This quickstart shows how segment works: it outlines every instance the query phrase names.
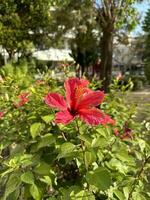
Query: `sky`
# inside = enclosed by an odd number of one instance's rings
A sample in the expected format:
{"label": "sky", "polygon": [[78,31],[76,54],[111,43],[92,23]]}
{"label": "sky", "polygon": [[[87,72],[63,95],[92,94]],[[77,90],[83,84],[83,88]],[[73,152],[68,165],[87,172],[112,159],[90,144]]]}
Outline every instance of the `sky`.
{"label": "sky", "polygon": [[137,9],[141,17],[140,23],[141,24],[137,26],[135,30],[134,30],[132,34],[134,35],[138,35],[143,33],[142,28],[142,22],[144,19],[147,9],[150,8],[150,0],[146,0],[141,3],[135,4],[135,6]]}

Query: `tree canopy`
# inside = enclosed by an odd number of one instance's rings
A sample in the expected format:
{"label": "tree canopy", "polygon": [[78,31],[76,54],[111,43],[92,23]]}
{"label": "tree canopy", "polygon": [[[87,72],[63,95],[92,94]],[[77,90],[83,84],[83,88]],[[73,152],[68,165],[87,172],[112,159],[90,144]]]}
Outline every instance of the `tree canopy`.
{"label": "tree canopy", "polygon": [[[90,43],[92,41],[93,37],[91,37],[92,39],[89,39],[91,29],[98,31],[97,40],[99,47],[99,54],[101,58],[100,75],[100,79],[104,80],[104,89],[107,90],[109,84],[111,79],[112,67],[113,47],[113,43],[114,37],[117,31],[126,33],[131,30],[136,26],[137,20],[136,21],[137,14],[136,9],[132,5],[139,0],[114,0],[110,1],[102,0],[84,0],[81,2],[75,2],[72,0],[63,1],[63,5],[59,0],[57,2],[59,6],[58,12],[56,12],[57,17],[56,19],[57,23],[63,25],[63,32],[66,30],[72,30],[76,33],[74,42],[79,48],[75,48],[80,54],[79,49],[87,49],[89,45],[92,51],[94,50],[95,42],[92,49]],[[84,40],[83,39],[83,31],[84,33]],[[96,46],[96,52],[98,49]],[[83,41],[87,41],[85,43]]]}
{"label": "tree canopy", "polygon": [[144,54],[145,62],[145,74],[150,84],[150,9],[148,9],[148,10],[145,17],[143,24],[143,29],[145,32],[146,33],[145,38],[145,46],[144,44],[145,48],[145,52]]}
{"label": "tree canopy", "polygon": [[1,0],[0,5],[0,45],[4,48],[5,48],[8,53],[10,58],[17,52],[22,52],[23,53],[27,50],[32,49],[34,44],[36,48],[38,45],[44,46],[48,37],[50,26],[50,22],[51,18],[50,13],[50,4],[49,0],[24,0],[20,1],[12,0]]}

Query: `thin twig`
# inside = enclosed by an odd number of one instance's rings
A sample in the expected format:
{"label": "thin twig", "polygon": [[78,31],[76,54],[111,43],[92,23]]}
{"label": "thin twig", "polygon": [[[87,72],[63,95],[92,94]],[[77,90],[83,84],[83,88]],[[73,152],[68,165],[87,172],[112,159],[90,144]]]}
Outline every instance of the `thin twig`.
{"label": "thin twig", "polygon": [[131,200],[133,192],[134,192],[135,188],[140,177],[144,170],[145,165],[146,165],[150,158],[150,156],[148,157],[147,157],[143,163],[141,168],[137,173],[135,177],[135,179],[132,185],[132,187],[129,193],[128,200]]}
{"label": "thin twig", "polygon": [[67,139],[64,133],[62,131],[61,134],[65,141],[67,141]]}

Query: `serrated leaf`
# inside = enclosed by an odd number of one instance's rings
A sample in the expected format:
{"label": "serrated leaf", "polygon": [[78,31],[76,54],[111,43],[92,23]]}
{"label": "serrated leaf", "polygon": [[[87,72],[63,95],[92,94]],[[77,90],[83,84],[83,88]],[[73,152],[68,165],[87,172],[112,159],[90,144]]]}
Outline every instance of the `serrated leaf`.
{"label": "serrated leaf", "polygon": [[117,189],[114,191],[115,196],[120,200],[124,200],[125,198],[124,194],[120,191]]}
{"label": "serrated leaf", "polygon": [[65,154],[72,152],[74,150],[75,146],[74,144],[69,142],[66,142],[62,144],[61,147],[61,152],[63,152]]}
{"label": "serrated leaf", "polygon": [[74,152],[76,146],[72,143],[68,142],[66,142],[62,144],[60,148],[60,152],[58,156],[57,155],[57,159],[64,158],[62,157],[67,157],[73,152]]}
{"label": "serrated leaf", "polygon": [[37,137],[40,133],[43,127],[42,123],[35,123],[31,125],[30,130],[31,135],[33,139]]}
{"label": "serrated leaf", "polygon": [[133,192],[132,197],[133,200],[148,200],[139,192]]}
{"label": "serrated leaf", "polygon": [[49,174],[51,169],[50,165],[44,162],[41,162],[34,168],[34,172],[42,175],[48,175]]}
{"label": "serrated leaf", "polygon": [[124,194],[126,199],[128,199],[130,190],[129,189],[128,187],[124,187],[123,190]]}
{"label": "serrated leaf", "polygon": [[120,151],[116,153],[116,156],[120,161],[127,162],[130,164],[134,164],[134,161],[133,157],[128,154],[127,150],[120,150]]}
{"label": "serrated leaf", "polygon": [[34,178],[33,173],[28,171],[29,172],[25,172],[25,173],[21,175],[21,181],[26,183],[29,184],[34,184]]}
{"label": "serrated leaf", "polygon": [[39,149],[43,147],[49,146],[54,143],[55,143],[55,137],[51,134],[49,133],[45,135],[40,138],[40,142],[38,143],[38,147],[37,148]]}
{"label": "serrated leaf", "polygon": [[85,146],[91,146],[92,141],[92,137],[91,139],[88,135],[79,135],[78,138],[83,141],[85,142]]}
{"label": "serrated leaf", "polygon": [[96,162],[96,156],[94,152],[92,151],[86,151],[84,154],[84,156],[86,168],[90,167],[88,166],[91,165],[95,160]]}
{"label": "serrated leaf", "polygon": [[97,134],[98,132],[99,134],[107,139],[108,134],[106,130],[106,129],[99,127],[96,129]]}
{"label": "serrated leaf", "polygon": [[20,176],[20,174],[14,173],[10,175],[8,180],[6,184],[4,198],[5,199],[13,192],[18,188],[21,183]]}
{"label": "serrated leaf", "polygon": [[45,123],[49,123],[54,119],[54,115],[45,115],[47,116],[43,116],[41,117]]}
{"label": "serrated leaf", "polygon": [[41,200],[41,196],[40,192],[38,188],[35,184],[34,184],[30,186],[30,194],[32,195],[33,199],[37,200]]}
{"label": "serrated leaf", "polygon": [[109,188],[111,185],[111,175],[107,169],[102,167],[97,168],[96,170],[88,172],[86,175],[86,179],[90,186],[91,185],[92,185],[96,187],[101,190],[105,190]]}
{"label": "serrated leaf", "polygon": [[76,194],[74,199],[72,200],[77,200],[75,199],[80,200],[95,200],[95,198],[93,194],[89,192],[82,190]]}
{"label": "serrated leaf", "polygon": [[108,145],[108,141],[103,137],[98,137],[100,138],[94,138],[92,141],[91,147],[92,146],[94,148],[98,147],[102,148]]}
{"label": "serrated leaf", "polygon": [[52,181],[50,177],[48,176],[43,176],[45,177],[40,179],[40,180],[48,185],[52,186],[50,185],[52,185]]}

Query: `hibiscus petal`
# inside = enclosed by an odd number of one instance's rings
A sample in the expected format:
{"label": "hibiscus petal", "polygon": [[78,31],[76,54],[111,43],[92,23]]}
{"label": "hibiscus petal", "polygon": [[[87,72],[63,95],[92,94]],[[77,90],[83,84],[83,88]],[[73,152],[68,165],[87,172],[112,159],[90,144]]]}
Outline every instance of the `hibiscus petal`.
{"label": "hibiscus petal", "polygon": [[104,114],[102,121],[101,119],[101,124],[104,124],[102,125],[106,124],[110,124],[115,125],[116,121],[112,119],[109,115]]}
{"label": "hibiscus petal", "polygon": [[83,109],[79,110],[79,111],[78,113],[80,118],[88,124],[95,125],[101,124],[101,121],[103,117],[103,114],[99,109],[93,108],[89,109]]}
{"label": "hibiscus petal", "polygon": [[[73,107],[74,104],[75,106],[77,98],[75,97],[77,96],[76,93],[77,88],[82,88],[86,87],[89,83],[87,80],[76,78],[71,78],[67,80],[66,80],[64,84],[64,85],[66,92],[66,98],[68,103],[70,107]],[[80,94],[81,95],[83,92]]]}
{"label": "hibiscus petal", "polygon": [[57,113],[56,114],[55,122],[58,123],[67,124],[71,122],[73,120],[74,116],[72,116],[68,110],[65,110],[61,111]]}
{"label": "hibiscus petal", "polygon": [[87,87],[89,83],[89,81],[85,79],[80,79],[80,82],[83,87]]}
{"label": "hibiscus petal", "polygon": [[49,93],[45,98],[45,103],[49,106],[53,108],[57,108],[61,110],[66,110],[67,107],[66,102],[63,96],[59,94],[55,93]]}
{"label": "hibiscus petal", "polygon": [[89,91],[88,93],[84,94],[80,101],[79,101],[77,106],[76,104],[76,109],[79,109],[88,108],[92,106],[98,106],[103,101],[104,97],[104,93],[101,91]]}
{"label": "hibiscus petal", "polygon": [[114,124],[114,120],[113,120],[107,115],[106,115],[98,109],[94,108],[90,108],[92,109],[83,109],[79,110],[79,112],[78,113],[80,118],[88,124],[93,125],[104,124],[111,123],[113,122]]}

